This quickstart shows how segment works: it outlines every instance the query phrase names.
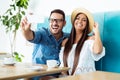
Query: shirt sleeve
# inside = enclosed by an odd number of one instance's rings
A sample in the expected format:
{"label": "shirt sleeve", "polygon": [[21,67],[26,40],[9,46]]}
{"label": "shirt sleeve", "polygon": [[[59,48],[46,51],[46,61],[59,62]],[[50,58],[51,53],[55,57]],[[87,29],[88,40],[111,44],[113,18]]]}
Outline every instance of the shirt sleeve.
{"label": "shirt sleeve", "polygon": [[63,61],[63,55],[64,47],[61,47],[60,54],[59,53],[59,57],[61,64],[60,62],[60,67],[63,67],[64,66]]}
{"label": "shirt sleeve", "polygon": [[41,37],[42,31],[38,30],[36,31],[34,31],[34,36],[33,40],[29,40],[29,42],[34,43],[39,43],[39,40],[40,42],[42,35]]}
{"label": "shirt sleeve", "polygon": [[103,45],[103,49],[102,52],[98,54],[94,53],[93,52],[93,48],[92,50],[94,41],[91,41],[90,45],[90,49],[92,58],[96,61],[100,60],[104,55],[105,57],[105,47]]}

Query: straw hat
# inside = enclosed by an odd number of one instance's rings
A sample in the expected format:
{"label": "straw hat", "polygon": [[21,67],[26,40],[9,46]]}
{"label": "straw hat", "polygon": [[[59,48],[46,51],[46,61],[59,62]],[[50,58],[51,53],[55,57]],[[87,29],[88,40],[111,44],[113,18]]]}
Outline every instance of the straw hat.
{"label": "straw hat", "polygon": [[74,20],[77,15],[77,14],[82,13],[86,15],[89,21],[89,34],[92,30],[94,25],[94,20],[92,15],[89,11],[84,8],[76,8],[72,13],[71,17],[71,21],[73,25]]}

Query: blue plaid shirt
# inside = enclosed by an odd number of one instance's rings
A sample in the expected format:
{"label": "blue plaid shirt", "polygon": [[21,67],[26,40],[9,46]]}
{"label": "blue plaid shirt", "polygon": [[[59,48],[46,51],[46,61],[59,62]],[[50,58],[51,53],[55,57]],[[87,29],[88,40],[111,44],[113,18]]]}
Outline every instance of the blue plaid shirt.
{"label": "blue plaid shirt", "polygon": [[68,33],[63,33],[63,37],[61,38],[57,41],[51,33],[49,29],[47,28],[42,28],[34,32],[34,39],[29,42],[35,43],[32,58],[34,63],[42,64],[46,64],[46,60],[50,59],[54,59],[59,61],[59,53],[61,48],[61,44],[64,39],[70,36],[69,35]]}

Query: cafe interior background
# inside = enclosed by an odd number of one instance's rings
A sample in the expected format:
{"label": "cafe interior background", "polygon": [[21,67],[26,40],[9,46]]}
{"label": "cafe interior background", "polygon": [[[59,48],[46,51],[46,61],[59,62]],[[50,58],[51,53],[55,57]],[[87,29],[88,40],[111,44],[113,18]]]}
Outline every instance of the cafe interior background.
{"label": "cafe interior background", "polygon": [[[97,13],[107,12],[112,11],[120,11],[120,7],[119,0],[30,0],[29,3],[28,9],[26,11],[26,16],[30,17],[28,19],[32,24],[33,25],[32,29],[35,30],[36,28],[35,26],[40,23],[44,23],[45,18],[48,17],[49,17],[50,11],[57,8],[61,9],[65,11],[66,15],[70,15],[74,8],[83,7],[87,9],[94,14]],[[23,62],[31,62],[32,58],[33,44],[32,44],[25,40],[25,39],[22,34],[20,28],[17,34],[16,43],[16,51],[17,51],[23,54],[26,57],[23,60]],[[0,52],[2,52],[9,53],[10,51],[10,46],[8,34],[6,34],[5,29],[1,24],[0,22]],[[9,4],[10,4],[12,0],[0,0],[0,15],[4,13],[9,6]],[[33,13],[33,15],[29,15],[29,13]]]}

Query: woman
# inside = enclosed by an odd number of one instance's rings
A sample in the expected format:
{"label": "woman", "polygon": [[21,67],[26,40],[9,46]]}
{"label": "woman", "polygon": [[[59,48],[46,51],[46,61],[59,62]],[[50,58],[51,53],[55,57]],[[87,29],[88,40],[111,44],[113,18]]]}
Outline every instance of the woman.
{"label": "woman", "polygon": [[[62,43],[62,46],[59,57],[60,57],[61,65],[60,64],[61,68],[63,66],[70,67],[70,69],[67,73],[67,74],[72,75],[74,75],[88,72],[93,71],[95,71],[95,65],[94,61],[98,61],[99,59],[105,55],[105,50],[103,46],[101,41],[97,23],[94,23],[93,17],[92,17],[91,13],[87,10],[83,8],[79,8],[75,9],[72,13],[71,18],[72,26],[73,26],[71,31],[69,39],[65,39]],[[94,39],[88,36],[88,35],[92,30],[93,28],[94,34]]]}

